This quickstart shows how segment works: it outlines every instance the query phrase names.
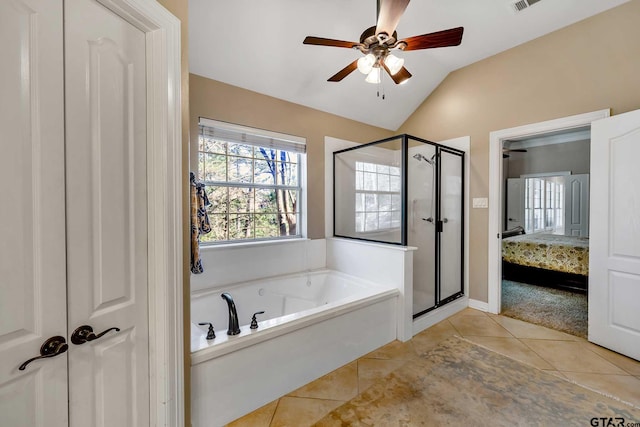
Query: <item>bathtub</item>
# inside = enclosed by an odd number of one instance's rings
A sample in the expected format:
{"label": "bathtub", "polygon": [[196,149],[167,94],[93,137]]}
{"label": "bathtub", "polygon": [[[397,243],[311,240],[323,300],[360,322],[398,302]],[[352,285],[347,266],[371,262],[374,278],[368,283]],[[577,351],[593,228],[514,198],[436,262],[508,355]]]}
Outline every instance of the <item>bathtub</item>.
{"label": "bathtub", "polygon": [[[322,270],[254,281],[226,287],[193,292],[191,306],[191,398],[193,427],[221,426],[395,339],[398,289],[369,282],[332,270]],[[227,303],[219,296],[224,292],[231,294],[236,304],[241,333],[234,336],[227,336],[228,318]],[[202,322],[212,322],[216,331],[216,339],[206,341],[206,327],[197,325]],[[265,311],[264,315],[258,315],[258,329],[250,329],[249,325],[253,312]]]}

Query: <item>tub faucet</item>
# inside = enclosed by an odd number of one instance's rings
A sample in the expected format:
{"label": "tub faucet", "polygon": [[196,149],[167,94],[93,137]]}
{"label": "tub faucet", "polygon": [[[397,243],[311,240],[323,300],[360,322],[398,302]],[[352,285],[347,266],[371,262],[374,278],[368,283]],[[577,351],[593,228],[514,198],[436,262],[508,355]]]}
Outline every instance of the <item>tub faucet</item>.
{"label": "tub faucet", "polygon": [[221,294],[221,297],[227,302],[229,311],[229,318],[227,335],[235,335],[240,334],[241,331],[239,326],[237,313],[235,304],[231,295],[225,292]]}

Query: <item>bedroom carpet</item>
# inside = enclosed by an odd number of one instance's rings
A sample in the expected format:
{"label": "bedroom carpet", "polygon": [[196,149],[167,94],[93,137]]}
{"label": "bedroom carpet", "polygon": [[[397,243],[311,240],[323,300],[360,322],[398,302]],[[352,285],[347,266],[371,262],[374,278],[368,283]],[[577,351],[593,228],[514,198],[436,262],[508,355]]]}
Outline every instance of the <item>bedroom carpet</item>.
{"label": "bedroom carpet", "polygon": [[640,418],[640,409],[631,406],[575,384],[560,377],[514,360],[458,337],[451,337],[413,362],[406,364],[357,396],[332,411],[314,425],[323,427],[328,426],[430,426],[453,425],[494,426],[589,426],[592,418],[623,418],[628,422],[637,422]]}
{"label": "bedroom carpet", "polygon": [[502,315],[514,318],[571,334],[583,338],[587,338],[587,320],[588,308],[586,295],[567,291],[511,281],[502,280]]}

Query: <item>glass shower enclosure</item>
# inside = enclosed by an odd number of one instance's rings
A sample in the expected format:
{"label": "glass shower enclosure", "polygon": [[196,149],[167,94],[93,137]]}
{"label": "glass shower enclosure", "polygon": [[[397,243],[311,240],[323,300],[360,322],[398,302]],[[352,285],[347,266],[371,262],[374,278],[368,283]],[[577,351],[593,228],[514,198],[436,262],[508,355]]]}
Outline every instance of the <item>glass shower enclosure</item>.
{"label": "glass shower enclosure", "polygon": [[413,317],[415,318],[462,296],[464,291],[463,267],[464,263],[464,152],[406,134],[334,152],[334,236],[353,239],[415,247],[413,279]]}

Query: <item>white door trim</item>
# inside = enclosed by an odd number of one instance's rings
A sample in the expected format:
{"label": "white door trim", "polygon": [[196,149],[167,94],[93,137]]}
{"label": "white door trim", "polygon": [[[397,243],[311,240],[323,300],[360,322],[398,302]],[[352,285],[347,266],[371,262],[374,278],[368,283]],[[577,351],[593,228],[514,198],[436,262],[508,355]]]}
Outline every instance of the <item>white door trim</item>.
{"label": "white door trim", "polygon": [[501,307],[501,277],[502,273],[501,256],[501,243],[500,234],[503,230],[501,224],[502,215],[501,211],[502,189],[502,142],[507,139],[539,135],[553,131],[577,128],[589,125],[594,121],[610,116],[610,109],[596,111],[507,129],[490,132],[489,163],[489,202],[488,251],[488,304],[489,312],[497,314]]}
{"label": "white door trim", "polygon": [[145,33],[147,53],[147,147],[148,256],[149,316],[150,426],[184,426],[183,320],[182,275],[183,270],[182,247],[182,165],[181,106],[180,21],[154,0],[96,0]]}

